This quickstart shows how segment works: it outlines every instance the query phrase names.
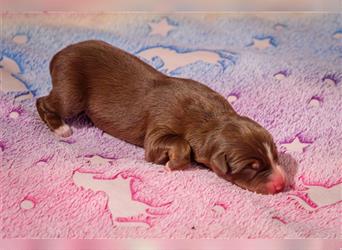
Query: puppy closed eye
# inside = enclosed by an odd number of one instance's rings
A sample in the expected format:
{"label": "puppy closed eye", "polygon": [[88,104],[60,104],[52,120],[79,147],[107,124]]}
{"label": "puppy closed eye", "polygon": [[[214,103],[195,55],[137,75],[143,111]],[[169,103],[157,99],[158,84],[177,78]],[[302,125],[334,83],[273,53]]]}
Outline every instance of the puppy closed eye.
{"label": "puppy closed eye", "polygon": [[247,176],[251,179],[253,179],[262,169],[261,170],[261,166],[260,162],[256,161],[248,165],[243,169],[242,173],[246,176]]}
{"label": "puppy closed eye", "polygon": [[245,167],[241,172],[242,176],[244,176],[244,178],[248,180],[252,180],[258,173],[258,171],[248,166],[249,167]]}

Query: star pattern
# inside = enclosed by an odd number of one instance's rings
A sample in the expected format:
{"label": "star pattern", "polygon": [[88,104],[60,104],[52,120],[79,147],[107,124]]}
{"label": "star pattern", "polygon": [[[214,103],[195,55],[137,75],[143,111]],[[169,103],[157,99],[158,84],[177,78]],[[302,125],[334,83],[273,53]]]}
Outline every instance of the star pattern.
{"label": "star pattern", "polygon": [[254,48],[261,49],[265,49],[270,47],[274,45],[271,44],[271,39],[269,38],[265,38],[261,39],[253,38],[253,42],[252,45]]}
{"label": "star pattern", "polygon": [[151,30],[149,34],[150,35],[154,35],[167,36],[170,31],[176,28],[175,27],[175,26],[169,24],[168,20],[165,18],[157,22],[153,22],[149,23]]}
{"label": "star pattern", "polygon": [[28,42],[28,37],[26,35],[22,34],[23,35],[17,34],[19,35],[15,35],[12,40],[17,44],[24,44]]}
{"label": "star pattern", "polygon": [[283,143],[282,146],[287,150],[285,151],[296,152],[304,152],[304,149],[310,145],[312,143],[305,143],[301,141],[297,136],[292,142],[288,143]]}

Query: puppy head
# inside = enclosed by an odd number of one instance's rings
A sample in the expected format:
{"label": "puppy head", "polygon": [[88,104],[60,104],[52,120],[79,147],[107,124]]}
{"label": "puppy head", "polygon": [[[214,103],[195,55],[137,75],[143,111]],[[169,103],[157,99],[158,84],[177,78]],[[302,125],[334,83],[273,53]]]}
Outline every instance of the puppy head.
{"label": "puppy head", "polygon": [[226,122],[220,130],[216,130],[214,142],[211,153],[210,162],[210,167],[220,176],[245,189],[263,194],[273,194],[282,191],[284,188],[286,180],[284,172],[278,163],[278,156],[276,147],[272,137],[267,130],[254,121],[246,117],[237,116]]}

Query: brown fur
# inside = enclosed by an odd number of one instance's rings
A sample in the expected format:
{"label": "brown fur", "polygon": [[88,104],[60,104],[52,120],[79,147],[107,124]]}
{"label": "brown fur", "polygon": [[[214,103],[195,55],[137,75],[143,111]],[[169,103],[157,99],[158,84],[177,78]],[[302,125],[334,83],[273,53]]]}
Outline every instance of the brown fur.
{"label": "brown fur", "polygon": [[201,83],[188,79],[169,77],[159,72],[136,57],[127,53],[104,42],[95,40],[82,42],[66,47],[55,55],[51,61],[50,68],[53,88],[48,96],[39,98],[37,102],[37,108],[40,116],[47,124],[51,130],[55,130],[63,124],[63,120],[74,116],[84,111],[96,126],[111,135],[131,143],[145,148],[145,156],[147,161],[162,164],[168,163],[169,169],[183,169],[193,160],[206,165],[220,176],[245,188],[265,194],[263,183],[267,183],[267,177],[271,169],[262,143],[267,142],[272,148],[272,154],[277,160],[277,152],[271,136],[267,131],[255,122],[248,118],[239,116],[222,96]]}

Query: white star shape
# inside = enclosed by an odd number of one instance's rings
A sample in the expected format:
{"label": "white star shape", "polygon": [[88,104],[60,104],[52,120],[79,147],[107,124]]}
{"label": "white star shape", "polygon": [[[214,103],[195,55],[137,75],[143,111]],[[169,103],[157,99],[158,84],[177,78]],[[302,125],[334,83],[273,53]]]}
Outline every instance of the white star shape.
{"label": "white star shape", "polygon": [[166,18],[164,18],[157,23],[155,22],[149,23],[151,30],[149,34],[150,35],[156,35],[167,36],[170,31],[176,28],[175,27],[175,26],[169,24]]}
{"label": "white star shape", "polygon": [[271,39],[269,38],[259,39],[253,38],[253,42],[252,45],[254,48],[261,49],[265,49],[272,46],[271,41]]}
{"label": "white star shape", "polygon": [[301,142],[299,138],[297,136],[292,142],[288,143],[285,143],[281,145],[285,148],[286,148],[286,151],[296,152],[300,152],[302,153],[306,147],[307,147],[312,143],[305,143]]}

